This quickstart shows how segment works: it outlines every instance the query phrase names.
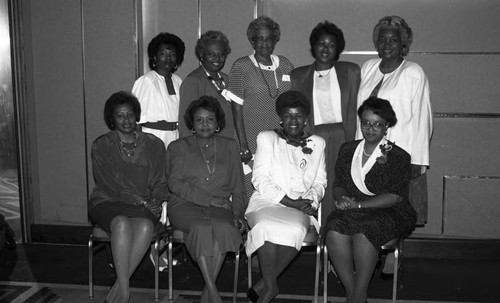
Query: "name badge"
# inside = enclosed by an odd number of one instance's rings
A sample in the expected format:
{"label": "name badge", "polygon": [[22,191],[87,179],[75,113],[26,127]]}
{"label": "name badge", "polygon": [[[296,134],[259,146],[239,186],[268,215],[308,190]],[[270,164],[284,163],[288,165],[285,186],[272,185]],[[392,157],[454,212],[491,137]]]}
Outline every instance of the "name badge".
{"label": "name badge", "polygon": [[282,81],[290,82],[291,80],[290,79],[290,75],[286,75],[286,74],[282,76]]}

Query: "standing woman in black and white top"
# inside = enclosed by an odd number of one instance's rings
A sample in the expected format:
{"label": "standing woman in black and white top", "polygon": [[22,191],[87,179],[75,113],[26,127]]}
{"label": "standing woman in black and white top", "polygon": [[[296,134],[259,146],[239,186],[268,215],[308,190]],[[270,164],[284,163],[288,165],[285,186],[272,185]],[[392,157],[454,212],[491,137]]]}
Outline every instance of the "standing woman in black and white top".
{"label": "standing woman in black and white top", "polygon": [[[279,119],[274,113],[276,100],[279,95],[291,89],[290,73],[294,68],[291,62],[283,56],[273,54],[275,46],[280,39],[280,25],[270,18],[265,16],[261,16],[251,22],[247,30],[247,37],[254,50],[254,54],[237,59],[231,68],[229,90],[242,100],[241,105],[233,101],[232,106],[236,130],[240,145],[240,151],[243,162],[249,162],[257,147],[256,139],[258,134],[262,131],[279,128]],[[245,186],[248,198],[252,193],[251,175],[247,174],[245,178]]]}

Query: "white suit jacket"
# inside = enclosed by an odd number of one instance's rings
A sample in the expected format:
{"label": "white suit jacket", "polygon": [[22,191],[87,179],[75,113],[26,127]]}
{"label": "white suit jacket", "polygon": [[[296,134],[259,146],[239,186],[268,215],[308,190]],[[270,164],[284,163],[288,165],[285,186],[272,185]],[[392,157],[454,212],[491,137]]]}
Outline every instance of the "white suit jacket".
{"label": "white suit jacket", "polygon": [[257,149],[254,160],[252,182],[256,190],[252,195],[246,213],[256,211],[263,207],[271,205],[278,205],[286,207],[279,203],[286,194],[291,198],[296,199],[300,196],[305,199],[309,199],[313,200],[313,205],[316,209],[324,195],[327,182],[326,176],[325,159],[325,142],[321,137],[314,135],[310,136],[311,141],[306,145],[313,150],[311,154],[303,154],[303,158],[301,162],[305,171],[303,178],[304,187],[308,190],[298,194],[292,187],[290,178],[292,162],[288,159],[287,145],[290,146],[273,131],[264,131],[259,134],[257,138]]}

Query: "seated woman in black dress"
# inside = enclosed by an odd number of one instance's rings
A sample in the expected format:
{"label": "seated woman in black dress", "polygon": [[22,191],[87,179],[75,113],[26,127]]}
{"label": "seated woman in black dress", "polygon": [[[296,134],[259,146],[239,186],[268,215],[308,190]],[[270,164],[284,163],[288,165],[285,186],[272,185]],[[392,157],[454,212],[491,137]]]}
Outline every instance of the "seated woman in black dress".
{"label": "seated woman in black dress", "polygon": [[324,228],[329,256],[346,291],[347,302],[366,302],[367,290],[382,245],[393,239],[412,232],[416,221],[416,213],[408,200],[409,181],[411,167],[409,154],[393,143],[385,139],[386,130],[395,125],[398,120],[388,100],[370,97],[357,110],[364,139],[343,144],[340,150],[336,168],[336,178],[333,189],[337,210],[331,213]]}
{"label": "seated woman in black dress", "polygon": [[188,128],[192,131],[193,135],[181,138],[169,144],[167,155],[168,184],[172,194],[168,204],[168,215],[172,224],[177,228],[186,233],[185,244],[189,252],[199,266],[206,285],[201,296],[201,302],[209,302],[214,303],[222,302],[215,283],[227,251],[236,252],[242,242],[240,232],[237,227],[238,220],[242,219],[246,208],[244,197],[243,175],[239,147],[235,140],[217,135],[225,126],[224,113],[217,98],[202,95],[198,100],[193,101],[187,109],[184,118]]}
{"label": "seated woman in black dress", "polygon": [[107,297],[105,302],[129,302],[129,279],[146,252],[151,241],[152,235],[161,213],[161,205],[163,201],[168,200],[168,189],[165,171],[166,160],[166,152],[163,142],[153,135],[136,131],[136,123],[139,119],[141,111],[140,104],[136,97],[129,93],[123,92],[117,92],[106,101],[104,112],[105,122],[111,131],[97,138],[92,145],[92,166],[96,184],[89,201],[89,217],[91,222],[111,234],[111,242],[112,254],[117,278]]}

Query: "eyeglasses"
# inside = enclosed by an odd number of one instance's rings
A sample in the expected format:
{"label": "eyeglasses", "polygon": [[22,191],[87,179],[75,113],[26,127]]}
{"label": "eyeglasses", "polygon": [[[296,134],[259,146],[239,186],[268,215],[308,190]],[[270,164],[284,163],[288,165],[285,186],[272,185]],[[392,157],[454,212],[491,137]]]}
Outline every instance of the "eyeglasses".
{"label": "eyeglasses", "polygon": [[385,129],[386,123],[378,121],[373,123],[368,122],[370,121],[362,120],[360,124],[361,124],[361,129],[365,130],[369,130],[371,128],[375,131],[381,131]]}

